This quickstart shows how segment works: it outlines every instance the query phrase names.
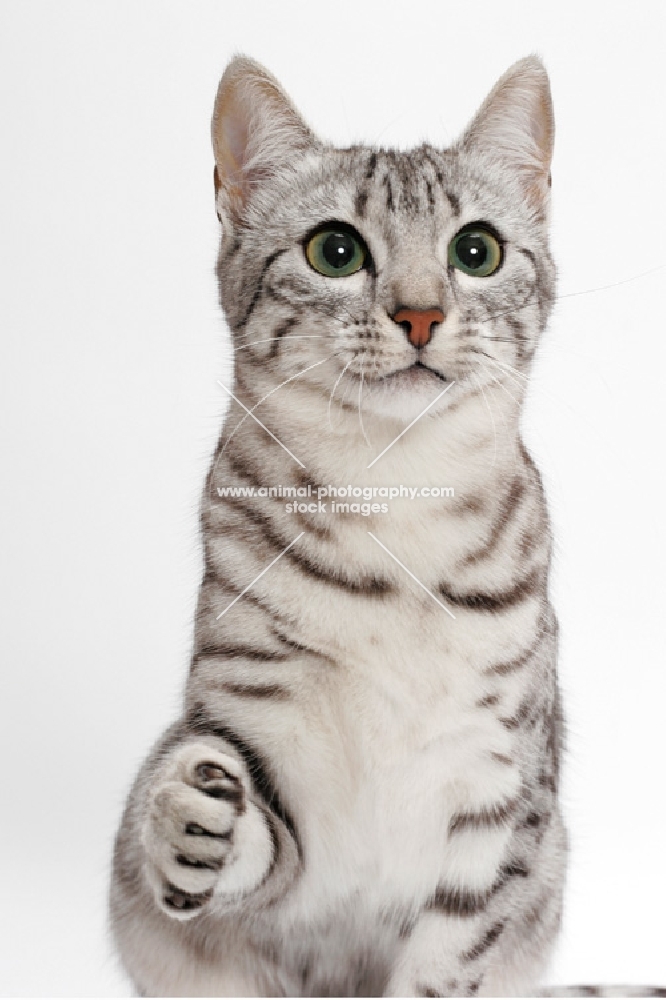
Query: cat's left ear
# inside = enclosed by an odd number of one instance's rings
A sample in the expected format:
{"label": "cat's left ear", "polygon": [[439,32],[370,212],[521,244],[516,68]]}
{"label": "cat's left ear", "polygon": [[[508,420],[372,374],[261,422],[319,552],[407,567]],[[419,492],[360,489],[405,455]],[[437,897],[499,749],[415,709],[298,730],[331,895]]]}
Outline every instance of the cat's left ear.
{"label": "cat's left ear", "polygon": [[485,151],[515,170],[523,183],[528,201],[538,210],[543,209],[548,200],[550,184],[550,169],[554,140],[554,118],[548,76],[541,60],[534,54],[515,63],[500,79],[483,104],[458,144],[463,150]]}
{"label": "cat's left ear", "polygon": [[245,56],[237,56],[228,65],[219,84],[212,120],[212,140],[215,158],[215,183],[218,214],[230,214],[233,220],[240,218],[252,193],[266,177],[287,167],[296,155],[317,144],[315,137],[275,79],[259,64]]}

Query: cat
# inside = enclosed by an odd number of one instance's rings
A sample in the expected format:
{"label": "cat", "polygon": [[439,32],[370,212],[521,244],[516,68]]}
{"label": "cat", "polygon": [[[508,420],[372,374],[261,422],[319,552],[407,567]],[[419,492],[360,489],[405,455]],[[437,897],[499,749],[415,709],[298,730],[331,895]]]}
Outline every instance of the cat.
{"label": "cat", "polygon": [[[126,970],[142,996],[509,996],[534,994],[558,934],[568,842],[557,800],[563,727],[556,668],[557,622],[548,594],[551,534],[541,477],[521,438],[519,420],[531,363],[554,299],[555,276],[548,231],[554,123],[548,76],[537,56],[516,63],[498,82],[460,139],[445,151],[426,144],[409,152],[363,146],[337,149],[317,139],[271,74],[247,57],[235,57],[222,76],[213,114],[216,208],[222,229],[218,271],[221,304],[234,338],[235,387],[205,488],[201,512],[205,564],[182,716],[160,739],[135,781],[116,841],[111,896],[111,926]],[[370,502],[333,508],[347,487]],[[593,987],[573,987],[559,995],[602,994]],[[387,492],[408,483],[418,496]]]}

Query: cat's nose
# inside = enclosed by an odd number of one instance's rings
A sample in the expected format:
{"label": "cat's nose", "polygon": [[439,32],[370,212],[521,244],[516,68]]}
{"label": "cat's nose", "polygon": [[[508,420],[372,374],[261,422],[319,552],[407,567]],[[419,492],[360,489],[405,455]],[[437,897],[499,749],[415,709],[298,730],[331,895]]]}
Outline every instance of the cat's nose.
{"label": "cat's nose", "polygon": [[405,308],[401,308],[393,315],[392,319],[405,330],[408,339],[412,345],[419,349],[425,347],[431,339],[434,325],[443,322],[445,317],[442,311],[436,308],[425,310],[420,310]]}

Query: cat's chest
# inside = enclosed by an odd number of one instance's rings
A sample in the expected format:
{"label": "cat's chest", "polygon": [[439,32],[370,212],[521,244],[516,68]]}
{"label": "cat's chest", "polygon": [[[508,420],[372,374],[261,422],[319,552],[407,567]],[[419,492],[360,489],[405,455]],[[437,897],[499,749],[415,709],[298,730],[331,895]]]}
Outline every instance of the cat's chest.
{"label": "cat's chest", "polygon": [[307,863],[301,890],[302,899],[317,899],[323,910],[357,897],[378,910],[426,896],[435,888],[444,871],[448,825],[454,812],[473,798],[475,789],[487,783],[488,748],[493,746],[498,736],[475,705],[475,684],[455,681],[455,671],[447,670],[436,644],[423,641],[408,670],[404,668],[407,651],[394,648],[391,657],[381,641],[374,646],[375,661],[355,662],[322,687],[320,701],[312,703],[306,726],[293,743],[289,767],[293,799],[302,832]]}

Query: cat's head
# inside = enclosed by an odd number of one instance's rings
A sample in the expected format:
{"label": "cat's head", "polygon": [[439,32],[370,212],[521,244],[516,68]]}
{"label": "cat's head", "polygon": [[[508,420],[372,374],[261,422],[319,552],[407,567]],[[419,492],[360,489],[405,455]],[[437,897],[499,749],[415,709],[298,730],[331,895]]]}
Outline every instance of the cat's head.
{"label": "cat's head", "polygon": [[239,56],[229,64],[219,86],[213,119],[217,211],[223,231],[218,269],[221,301],[234,336],[237,364],[264,386],[289,381],[303,391],[334,399],[334,406],[362,406],[367,415],[406,417],[417,413],[453,382],[435,409],[443,410],[462,395],[474,395],[501,383],[513,397],[521,400],[525,374],[553,300],[554,270],[548,247],[547,223],[554,126],[548,79],[540,60],[531,56],[515,64],[499,81],[459,141],[443,151],[426,144],[408,152],[360,146],[340,150],[316,138],[273,77],[253,61]]}

